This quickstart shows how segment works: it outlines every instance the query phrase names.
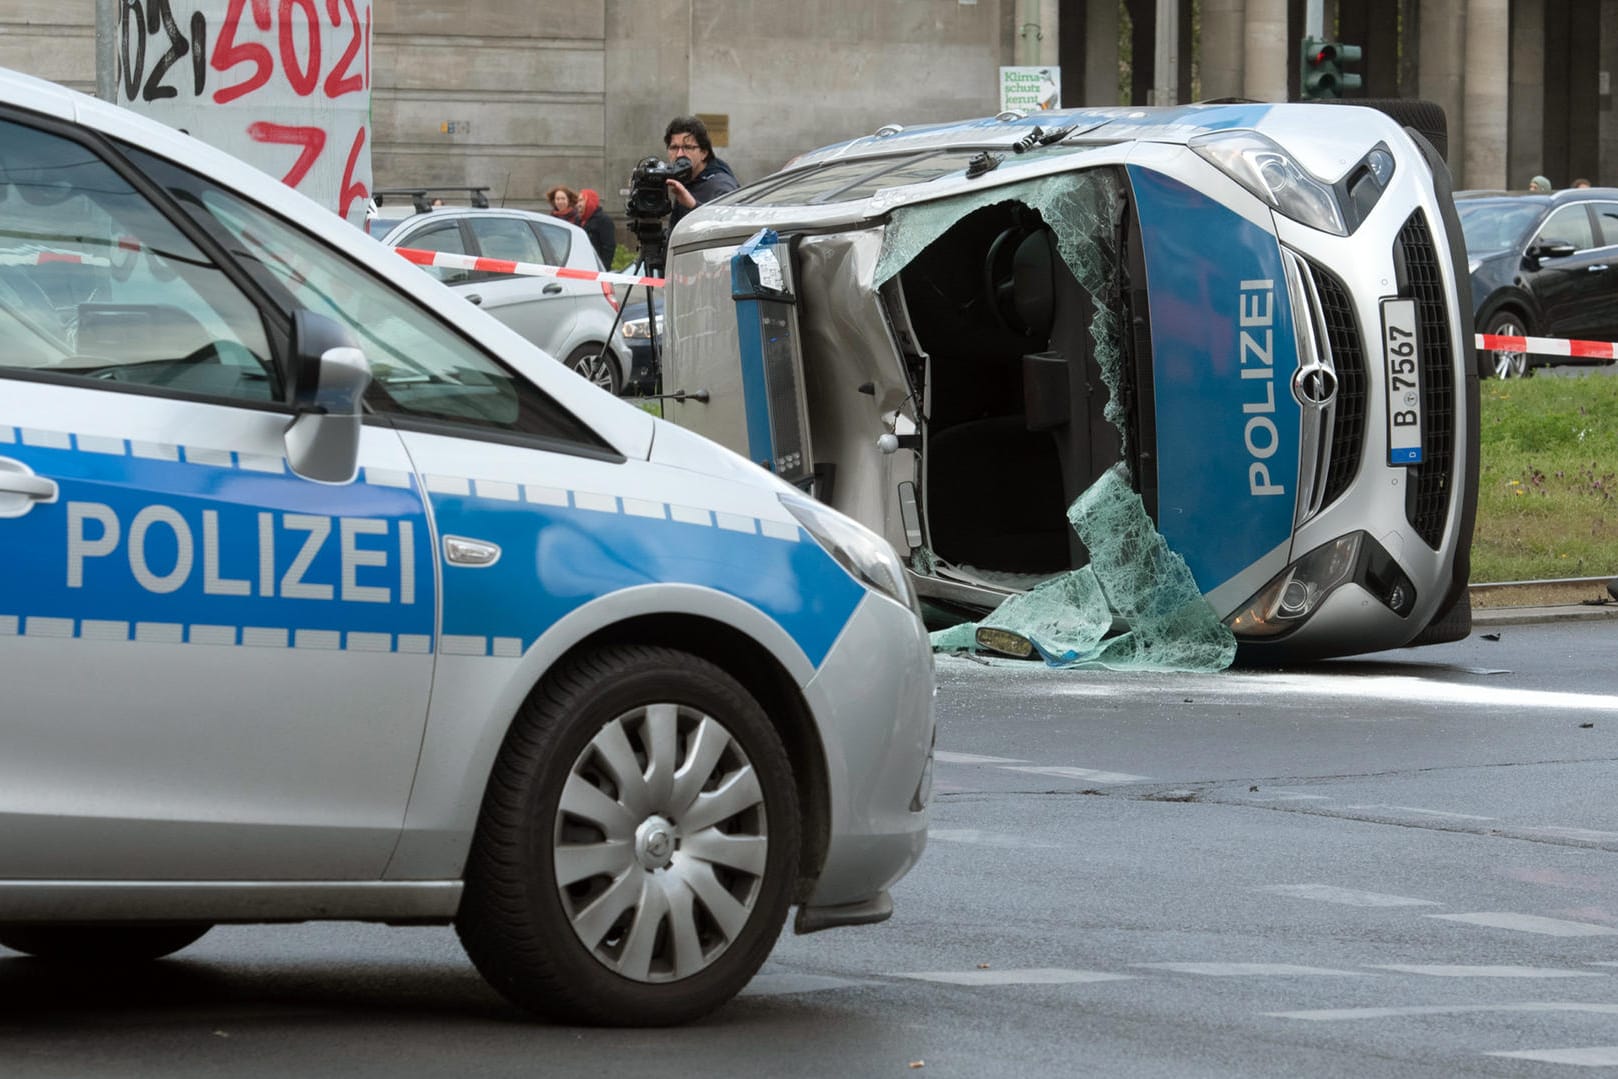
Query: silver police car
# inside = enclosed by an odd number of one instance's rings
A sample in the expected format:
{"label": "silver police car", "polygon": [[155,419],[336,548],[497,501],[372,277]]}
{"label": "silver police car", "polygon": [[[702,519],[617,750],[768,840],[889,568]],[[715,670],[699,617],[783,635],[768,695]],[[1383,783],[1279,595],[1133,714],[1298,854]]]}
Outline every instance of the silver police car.
{"label": "silver police car", "polygon": [[753,977],[794,904],[797,932],[881,921],[925,841],[933,737],[931,657],[915,597],[892,548],[875,534],[721,448],[604,394],[383,246],[274,180],[179,132],[47,83],[0,70],[0,757],[0,946],[54,960],[149,960],[185,947],[215,924],[334,919],[454,924],[476,968],[518,1005],[571,1022],[672,1024],[717,1008]]}

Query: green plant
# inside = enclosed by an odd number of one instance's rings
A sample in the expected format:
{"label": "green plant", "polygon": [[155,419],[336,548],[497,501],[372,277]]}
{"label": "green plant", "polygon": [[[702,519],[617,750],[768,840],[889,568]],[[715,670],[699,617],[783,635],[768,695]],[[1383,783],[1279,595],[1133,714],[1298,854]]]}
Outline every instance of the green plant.
{"label": "green plant", "polygon": [[1486,582],[1611,575],[1618,572],[1618,511],[1613,494],[1618,485],[1618,378],[1597,375],[1589,377],[1542,378],[1485,384],[1482,390],[1480,472],[1477,521],[1472,550],[1472,581]]}

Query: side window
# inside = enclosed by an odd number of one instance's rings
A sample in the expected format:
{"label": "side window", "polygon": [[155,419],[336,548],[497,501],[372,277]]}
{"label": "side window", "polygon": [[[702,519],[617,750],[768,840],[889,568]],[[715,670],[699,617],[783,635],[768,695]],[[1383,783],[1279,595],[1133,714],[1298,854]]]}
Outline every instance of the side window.
{"label": "side window", "polygon": [[[468,254],[459,225],[454,220],[429,226],[409,234],[395,246],[462,255]],[[467,269],[445,267],[423,266],[424,270],[444,283],[453,285],[471,280],[474,274]]]}
{"label": "side window", "polygon": [[1609,246],[1618,245],[1618,203],[1606,202],[1592,204],[1598,220],[1600,234],[1599,242],[1601,246]]}
{"label": "side window", "polygon": [[[363,266],[267,211],[208,180],[127,144],[122,150],[144,171],[166,187],[199,226],[216,238],[282,308],[289,321],[294,310],[302,307],[325,314],[347,327],[368,359],[374,377],[365,402],[370,410],[423,421],[540,438],[596,450],[610,449],[590,429],[531,383],[500,364],[453,331],[419,303],[366,272]],[[350,227],[331,216],[330,229]]]}
{"label": "side window", "polygon": [[471,217],[467,219],[483,257],[503,260],[534,263],[542,263],[545,257],[533,233],[522,219],[494,217]]}
{"label": "side window", "polygon": [[567,229],[547,223],[539,222],[530,222],[540,240],[545,265],[566,266],[571,249],[572,235]]}
{"label": "side window", "polygon": [[1538,243],[1556,242],[1572,244],[1576,250],[1582,251],[1597,246],[1589,219],[1587,204],[1579,203],[1559,208],[1546,221],[1539,234]]}
{"label": "side window", "polygon": [[221,398],[269,401],[280,396],[279,378],[260,311],[221,268],[90,148],[63,136],[0,119],[0,338],[9,346],[0,352],[0,366]]}

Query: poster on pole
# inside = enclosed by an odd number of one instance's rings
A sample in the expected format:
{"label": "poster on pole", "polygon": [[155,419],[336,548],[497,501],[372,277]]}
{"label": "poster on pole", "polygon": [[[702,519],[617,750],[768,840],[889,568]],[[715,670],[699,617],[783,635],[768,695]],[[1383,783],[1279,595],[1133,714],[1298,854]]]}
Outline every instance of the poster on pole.
{"label": "poster on pole", "polygon": [[1001,66],[1000,70],[1000,107],[1002,111],[1013,109],[1029,112],[1061,108],[1061,69],[1054,66]]}
{"label": "poster on pole", "polygon": [[362,228],[371,187],[370,123],[372,6],[370,0],[118,0],[116,103],[180,129],[276,177]]}

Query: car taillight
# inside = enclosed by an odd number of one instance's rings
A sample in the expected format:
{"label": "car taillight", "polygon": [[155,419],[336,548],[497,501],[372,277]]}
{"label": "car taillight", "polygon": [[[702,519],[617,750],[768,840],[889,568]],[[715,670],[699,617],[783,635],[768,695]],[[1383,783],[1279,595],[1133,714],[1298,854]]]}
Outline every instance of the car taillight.
{"label": "car taillight", "polygon": [[617,296],[611,283],[602,280],[600,286],[607,300],[615,311],[619,309],[619,301]]}

